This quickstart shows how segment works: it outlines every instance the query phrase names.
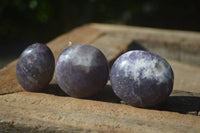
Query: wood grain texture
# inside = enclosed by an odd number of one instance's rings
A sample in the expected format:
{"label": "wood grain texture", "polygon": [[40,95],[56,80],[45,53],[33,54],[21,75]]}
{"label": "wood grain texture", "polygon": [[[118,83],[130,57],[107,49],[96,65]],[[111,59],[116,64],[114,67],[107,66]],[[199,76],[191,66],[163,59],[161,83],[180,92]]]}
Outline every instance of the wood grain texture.
{"label": "wood grain texture", "polygon": [[[67,131],[72,132],[136,132],[143,133],[148,132],[152,133],[163,132],[168,132],[172,133],[178,132],[182,133],[187,132],[192,132],[196,133],[200,132],[199,122],[200,108],[200,69],[199,62],[200,56],[198,51],[200,48],[200,33],[177,31],[125,26],[101,24],[89,24],[77,28],[52,40],[47,44],[52,51],[56,59],[61,52],[68,47],[69,40],[73,44],[88,44],[99,48],[106,56],[111,66],[115,59],[123,53],[127,51],[136,49],[147,50],[158,54],[167,59],[173,68],[175,77],[174,89],[167,101],[160,105],[147,109],[137,108],[124,104],[113,92],[109,81],[106,87],[95,96],[87,99],[80,99],[69,97],[61,91],[56,82],[54,76],[50,84],[45,92],[41,93],[19,92],[23,90],[18,83],[15,75],[17,59],[2,69],[0,71],[0,133],[5,127],[2,123],[8,123],[6,130],[10,131],[16,128],[20,131],[24,131],[25,128],[33,130],[35,132],[63,132]],[[12,117],[14,120],[14,126],[9,126],[9,122]]]}
{"label": "wood grain texture", "polygon": [[148,50],[158,54],[166,58],[173,59],[178,61],[196,65],[200,66],[200,33],[198,32],[185,31],[171,30],[167,30],[151,28],[140,27],[128,26],[119,25],[99,24],[91,24],[91,27],[95,28],[113,36],[118,37],[119,35],[122,40],[130,39],[130,37],[132,41],[131,45],[137,45],[133,48],[140,48]]}
{"label": "wood grain texture", "polygon": [[[20,124],[26,127],[32,127],[36,128],[40,131],[50,129],[54,127],[53,129],[57,131],[67,131],[71,128],[76,128],[80,130],[79,132],[85,131],[102,132],[120,132],[128,133],[126,132],[147,133],[145,132],[152,133],[164,132],[175,133],[184,133],[189,132],[198,133],[200,129],[199,125],[200,121],[199,117],[189,115],[185,115],[171,112],[151,110],[136,108],[126,105],[112,103],[108,103],[83,99],[79,99],[70,97],[63,97],[39,93],[18,92],[18,93],[5,95],[0,97],[0,102],[1,108],[4,108],[4,110],[0,110],[0,120],[9,121],[12,117],[16,125],[17,124]],[[5,103],[5,99],[7,100]]]}

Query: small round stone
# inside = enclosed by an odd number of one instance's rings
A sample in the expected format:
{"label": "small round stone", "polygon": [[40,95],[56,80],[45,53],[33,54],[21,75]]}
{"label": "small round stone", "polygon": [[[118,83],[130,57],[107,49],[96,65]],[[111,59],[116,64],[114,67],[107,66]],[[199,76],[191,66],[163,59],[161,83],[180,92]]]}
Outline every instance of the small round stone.
{"label": "small round stone", "polygon": [[33,92],[37,92],[42,90],[48,85],[51,80],[53,76],[55,64],[55,60],[53,54],[49,48],[45,45],[40,43],[35,43],[26,48],[22,53],[17,63],[17,65],[16,72],[18,81],[25,90]]}
{"label": "small round stone", "polygon": [[60,55],[56,63],[56,68],[55,70],[57,83],[64,92],[73,97],[84,98],[92,96],[100,90],[104,88],[107,82],[109,74],[108,63],[103,53],[98,49],[94,47],[87,45],[73,45],[64,50]]}
{"label": "small round stone", "polygon": [[140,107],[150,107],[160,103],[165,100],[166,100],[172,91],[174,78],[173,72],[171,67],[167,61],[161,57],[157,55],[150,52],[138,50],[133,50],[135,51],[131,51],[127,52],[119,57],[114,63],[111,69],[110,76],[111,84],[114,91],[116,95],[124,101],[133,106]]}

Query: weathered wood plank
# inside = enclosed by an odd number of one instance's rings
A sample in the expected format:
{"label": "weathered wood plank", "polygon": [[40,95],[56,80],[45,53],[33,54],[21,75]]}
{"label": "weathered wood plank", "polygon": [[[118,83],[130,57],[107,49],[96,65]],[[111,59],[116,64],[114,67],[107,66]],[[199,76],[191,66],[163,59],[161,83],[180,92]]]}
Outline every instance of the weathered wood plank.
{"label": "weathered wood plank", "polygon": [[151,28],[138,27],[130,26],[117,25],[101,24],[91,24],[91,27],[95,28],[113,36],[117,37],[119,36],[125,40],[129,38],[132,38],[132,44],[134,48],[146,49],[153,52],[158,54],[166,58],[173,59],[178,61],[196,65],[200,65],[200,33],[198,32],[185,31],[171,30],[167,30]]}
{"label": "weathered wood plank", "polygon": [[[24,128],[29,128],[35,131],[50,132],[48,131],[58,132],[67,130],[71,132],[75,131],[84,132],[96,131],[99,132],[157,132],[199,132],[200,128],[198,124],[200,121],[199,117],[200,103],[200,67],[193,65],[199,57],[199,53],[195,53],[199,48],[200,44],[200,33],[153,29],[115,25],[95,24],[91,24],[77,28],[66,34],[60,36],[47,44],[53,52],[56,59],[63,49],[67,48],[69,40],[74,44],[89,44],[98,48],[105,54],[111,66],[115,59],[121,54],[128,50],[137,49],[142,49],[154,52],[166,58],[172,66],[175,74],[175,81],[174,90],[172,94],[166,102],[150,109],[142,109],[129,106],[120,103],[120,99],[115,96],[109,82],[103,91],[100,92],[92,98],[86,99],[78,99],[66,96],[60,89],[57,84],[54,77],[48,88],[49,91],[42,93],[18,92],[23,90],[17,82],[15,71],[17,60],[0,70],[0,94],[5,94],[7,95],[0,95],[0,133],[3,127],[1,123],[8,123],[11,118],[13,118],[15,123],[14,126],[18,127],[23,132]],[[192,59],[191,64],[186,64],[187,60],[182,60],[181,52],[185,53]],[[179,49],[182,48],[187,49],[184,51]],[[194,53],[191,52],[194,47]],[[184,115],[186,114],[193,114],[191,115]],[[15,93],[13,94],[7,94],[8,93]]]}
{"label": "weathered wood plank", "polygon": [[37,128],[39,130],[51,129],[53,127],[54,130],[63,131],[68,131],[71,127],[75,128],[80,129],[79,133],[83,130],[102,132],[131,132],[146,133],[144,132],[153,133],[162,132],[179,133],[194,132],[198,133],[200,129],[199,125],[200,121],[199,117],[197,117],[190,115],[185,115],[171,112],[150,110],[131,107],[131,106],[119,104],[80,99],[69,97],[62,97],[39,93],[18,92],[20,93],[4,95],[0,97],[0,102],[1,108],[5,108],[0,110],[0,120],[9,121],[12,117],[15,123],[23,125],[27,127]]}

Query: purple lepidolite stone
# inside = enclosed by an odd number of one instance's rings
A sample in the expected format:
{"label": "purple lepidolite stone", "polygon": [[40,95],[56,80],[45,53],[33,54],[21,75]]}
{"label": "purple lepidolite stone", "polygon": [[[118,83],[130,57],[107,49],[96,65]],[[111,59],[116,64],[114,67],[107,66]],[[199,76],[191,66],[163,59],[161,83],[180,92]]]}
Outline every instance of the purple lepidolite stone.
{"label": "purple lepidolite stone", "polygon": [[92,96],[100,90],[104,88],[107,82],[109,74],[108,63],[103,53],[98,49],[94,47],[87,45],[73,45],[64,50],[60,55],[56,63],[56,70],[55,68],[57,82],[60,87],[64,92],[73,97],[84,98]]}
{"label": "purple lepidolite stone", "polygon": [[134,50],[136,51],[131,51],[127,52],[119,57],[114,63],[111,69],[110,76],[111,84],[114,91],[116,95],[124,101],[130,104],[131,105],[138,107],[148,107],[153,106],[165,100],[169,96],[172,91],[173,87],[173,83],[174,77],[173,72],[171,67],[166,60],[159,56],[155,54],[146,51]]}
{"label": "purple lepidolite stone", "polygon": [[16,72],[18,81],[25,90],[33,92],[37,92],[43,90],[49,83],[53,76],[55,64],[55,62],[53,54],[49,48],[45,45],[40,43],[35,43],[26,48],[22,53],[17,63],[17,65]]}

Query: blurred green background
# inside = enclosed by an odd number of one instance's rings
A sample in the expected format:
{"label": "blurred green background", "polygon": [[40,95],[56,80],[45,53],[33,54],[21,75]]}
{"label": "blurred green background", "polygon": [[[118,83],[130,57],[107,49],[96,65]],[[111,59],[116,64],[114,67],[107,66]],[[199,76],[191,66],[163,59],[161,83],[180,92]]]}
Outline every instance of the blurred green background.
{"label": "blurred green background", "polygon": [[0,0],[0,68],[12,60],[18,57],[23,50],[29,45],[36,42],[46,43],[47,42],[59,35],[70,30],[71,29],[80,25],[92,22],[104,23],[121,24],[139,26],[152,27],[168,29],[190,30],[195,31],[200,31],[200,0],[156,0],[125,0],[121,1],[107,0],[41,0]]}

